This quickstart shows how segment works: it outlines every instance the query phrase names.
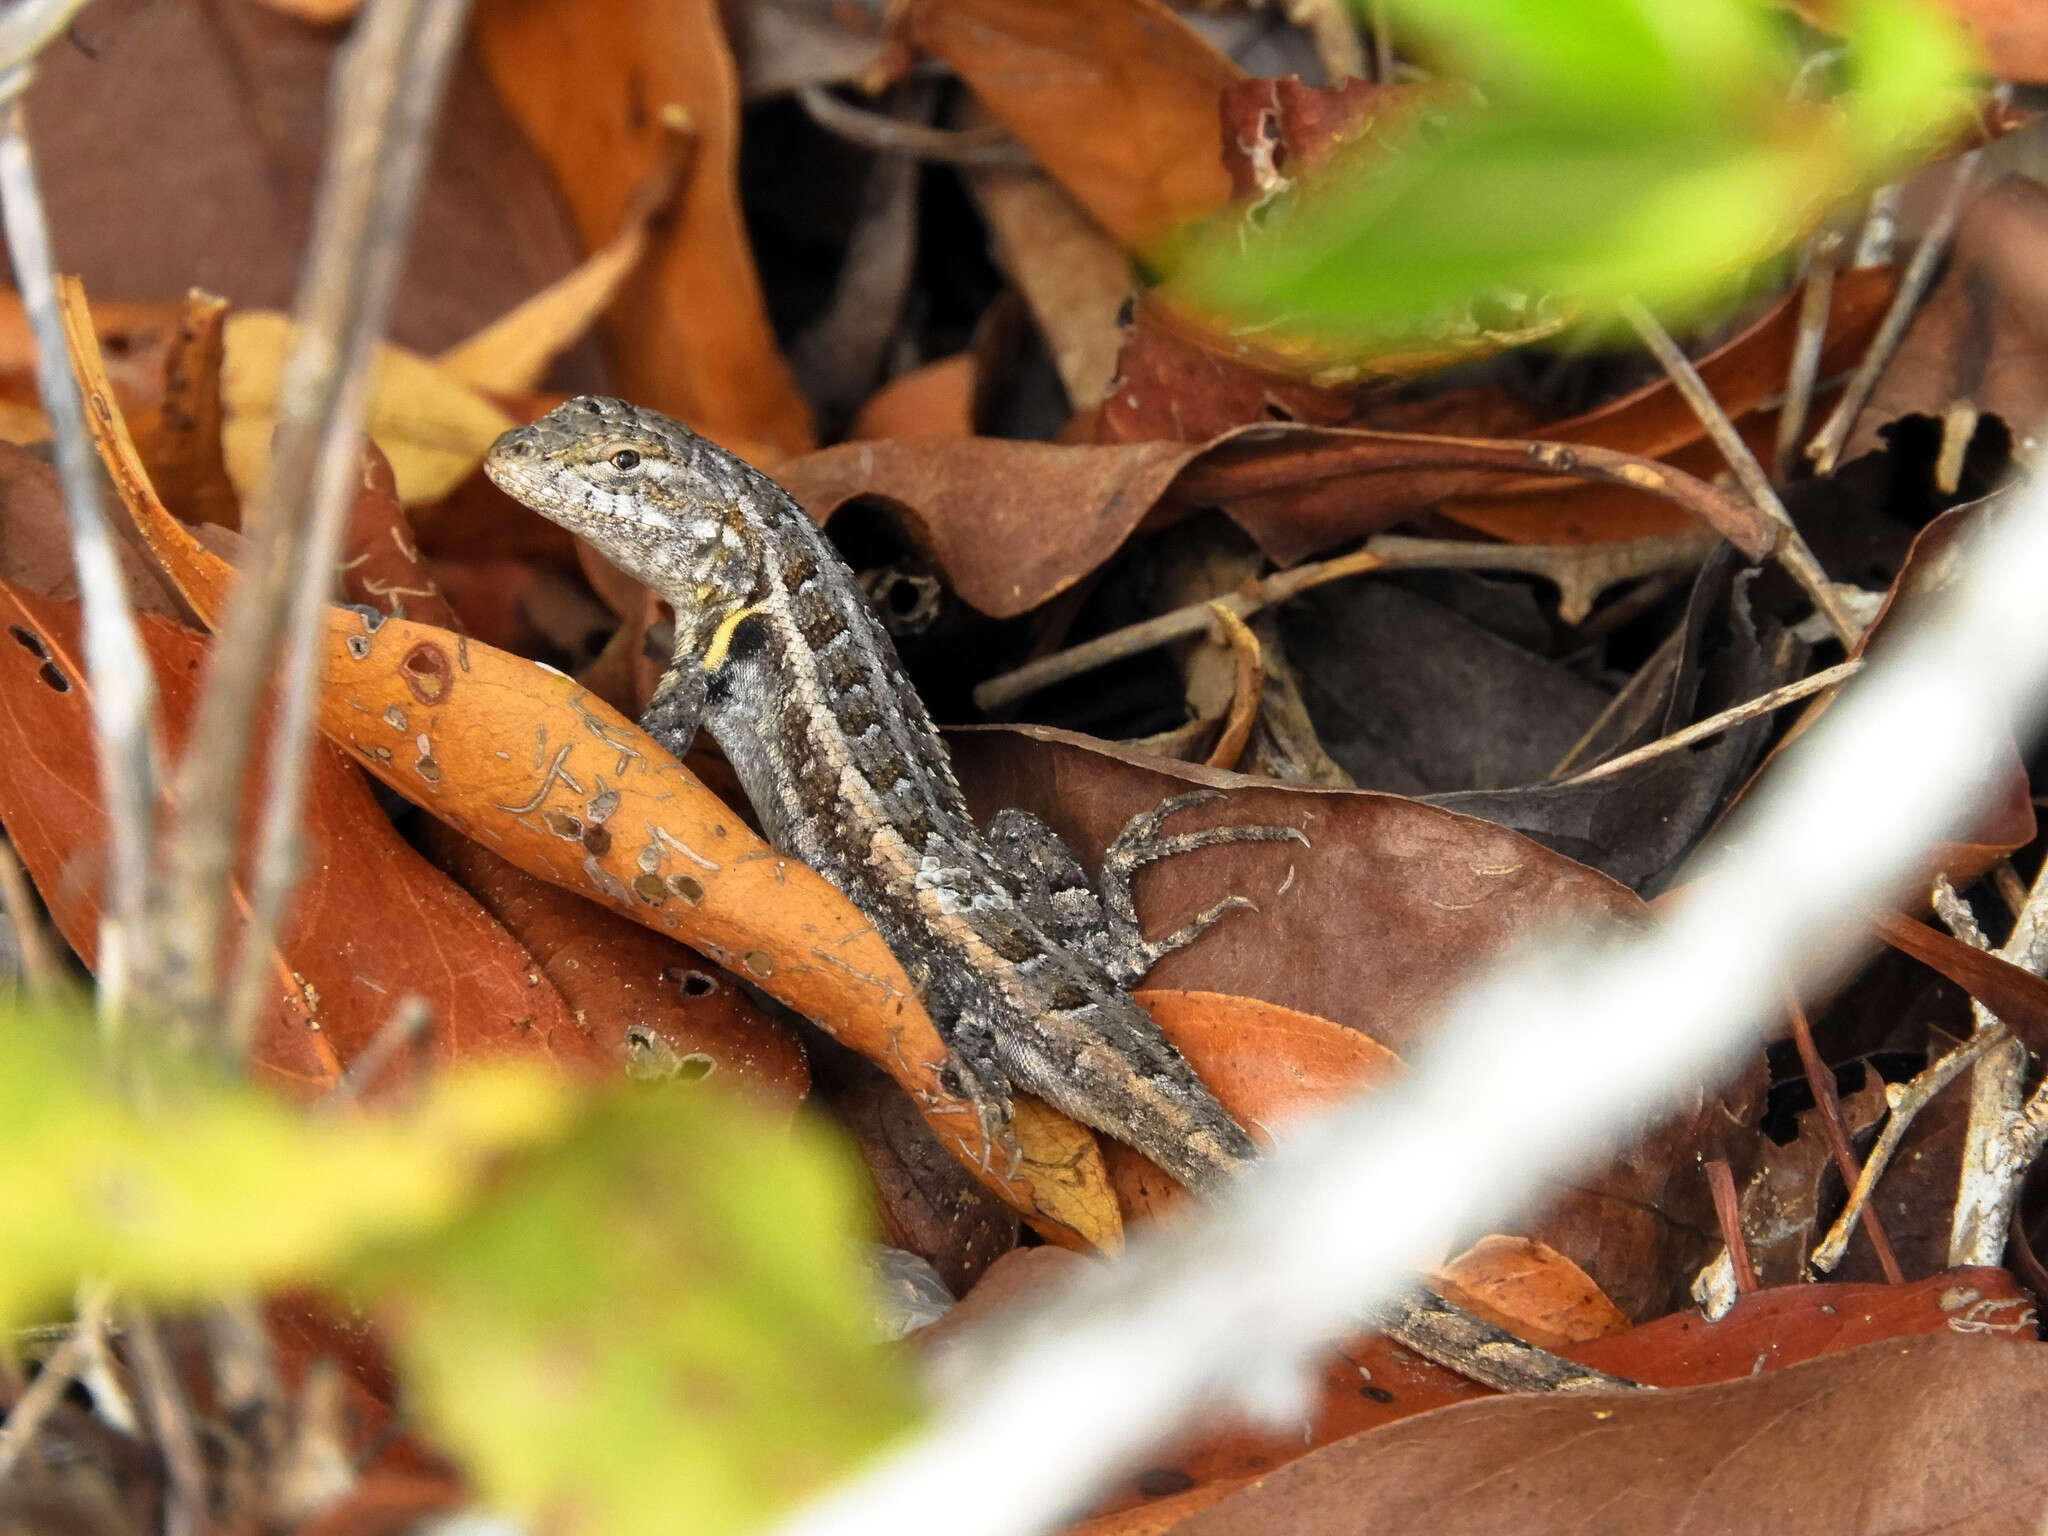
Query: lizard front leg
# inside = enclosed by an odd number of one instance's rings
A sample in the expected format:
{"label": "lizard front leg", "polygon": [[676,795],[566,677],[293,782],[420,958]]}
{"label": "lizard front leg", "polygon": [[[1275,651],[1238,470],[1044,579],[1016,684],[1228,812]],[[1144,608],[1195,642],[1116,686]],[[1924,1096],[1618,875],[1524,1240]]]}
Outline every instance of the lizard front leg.
{"label": "lizard front leg", "polygon": [[1179,811],[1223,797],[1220,790],[1197,790],[1172,797],[1130,820],[1107,849],[1098,881],[1091,884],[1079,860],[1050,826],[1028,812],[1012,809],[999,812],[990,822],[985,838],[1003,873],[1009,877],[1026,912],[1063,946],[1086,957],[1127,990],[1166,955],[1192,942],[1230,911],[1255,909],[1253,901],[1231,893],[1172,933],[1158,940],[1146,938],[1137,916],[1134,887],[1137,871],[1149,863],[1198,849],[1250,841],[1293,841],[1308,846],[1308,839],[1298,828],[1276,825],[1225,826],[1186,834],[1162,834],[1163,823]]}

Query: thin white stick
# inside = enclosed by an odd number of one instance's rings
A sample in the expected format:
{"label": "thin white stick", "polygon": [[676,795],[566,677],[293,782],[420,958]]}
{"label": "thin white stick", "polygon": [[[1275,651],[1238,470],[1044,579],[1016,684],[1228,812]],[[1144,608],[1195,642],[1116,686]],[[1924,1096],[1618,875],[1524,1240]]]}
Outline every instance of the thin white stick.
{"label": "thin white stick", "polygon": [[1557,782],[1568,785],[1581,784],[1617,774],[1642,762],[1676,751],[1846,681],[1864,667],[1863,659],[1853,658],[1733,707]]}
{"label": "thin white stick", "polygon": [[325,188],[303,284],[297,334],[284,364],[273,480],[296,458],[306,471],[307,523],[285,623],[277,716],[270,747],[250,918],[227,997],[227,1043],[238,1060],[252,1043],[270,961],[268,952],[284,900],[300,873],[296,856],[324,637],[323,620],[358,475],[358,437],[368,399],[371,365],[396,283],[447,73],[462,35],[469,0],[373,0],[361,16],[347,65],[336,80],[344,99],[331,139]]}
{"label": "thin white stick", "polygon": [[[39,398],[50,422],[84,623],[84,646],[97,761],[108,828],[97,959],[97,1004],[104,1027],[115,1028],[126,1002],[143,935],[156,777],[153,746],[154,680],[141,643],[100,499],[98,465],[86,428],[59,309],[51,243],[30,153],[21,94],[28,84],[30,65],[18,56],[0,79],[0,208],[15,276],[36,347],[35,370]],[[62,31],[76,5],[18,7],[0,19],[0,48],[37,46]]]}
{"label": "thin white stick", "polygon": [[[1967,570],[1779,763],[1724,853],[1657,930],[1596,945],[1561,938],[1466,992],[1402,1082],[1292,1134],[1210,1217],[1157,1235],[1005,1336],[961,1340],[959,1386],[919,1440],[786,1522],[784,1536],[833,1536],[923,1529],[940,1510],[952,1536],[1022,1536],[1054,1524],[1199,1406],[1242,1405],[1269,1416],[1297,1411],[1309,1400],[1308,1364],[1461,1230],[1506,1218],[1657,1112],[1748,1054],[1791,980],[1804,990],[1840,976],[1866,936],[1861,915],[1911,880],[1928,844],[1965,824],[1987,793],[2016,716],[2030,725],[2048,681],[2048,486],[2036,485],[1983,539]],[[1015,1476],[1017,1446],[1032,1447],[1031,1476]]]}

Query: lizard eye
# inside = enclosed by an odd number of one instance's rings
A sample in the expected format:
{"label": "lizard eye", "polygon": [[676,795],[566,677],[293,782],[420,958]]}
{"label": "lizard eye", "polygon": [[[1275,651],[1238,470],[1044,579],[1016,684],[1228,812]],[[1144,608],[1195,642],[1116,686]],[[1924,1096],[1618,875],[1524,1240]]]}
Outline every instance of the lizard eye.
{"label": "lizard eye", "polygon": [[619,450],[611,456],[610,462],[618,471],[629,471],[637,467],[641,461],[641,455],[636,451],[628,448]]}

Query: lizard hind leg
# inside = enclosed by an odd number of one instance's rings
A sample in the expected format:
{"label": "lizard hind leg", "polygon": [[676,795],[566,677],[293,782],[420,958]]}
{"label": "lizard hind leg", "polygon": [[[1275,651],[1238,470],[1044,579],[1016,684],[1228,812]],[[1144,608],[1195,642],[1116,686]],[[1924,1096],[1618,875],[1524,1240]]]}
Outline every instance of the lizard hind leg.
{"label": "lizard hind leg", "polygon": [[974,1109],[980,1141],[978,1164],[985,1171],[991,1169],[998,1151],[1005,1157],[1007,1176],[1015,1176],[1022,1155],[1010,1128],[1013,1108],[1011,1082],[996,1050],[994,1035],[962,1018],[948,1034],[948,1055],[938,1074],[941,1086]]}
{"label": "lizard hind leg", "polygon": [[1103,966],[1126,988],[1139,979],[1161,958],[1191,943],[1230,911],[1256,909],[1251,899],[1234,893],[1225,897],[1173,932],[1157,940],[1147,938],[1138,921],[1134,889],[1136,872],[1146,865],[1179,854],[1238,842],[1291,841],[1310,846],[1304,832],[1292,826],[1255,824],[1217,827],[1188,833],[1166,834],[1161,830],[1168,819],[1184,809],[1223,798],[1221,790],[1197,790],[1168,798],[1151,810],[1132,817],[1107,850],[1099,877],[1099,891],[1109,943]]}

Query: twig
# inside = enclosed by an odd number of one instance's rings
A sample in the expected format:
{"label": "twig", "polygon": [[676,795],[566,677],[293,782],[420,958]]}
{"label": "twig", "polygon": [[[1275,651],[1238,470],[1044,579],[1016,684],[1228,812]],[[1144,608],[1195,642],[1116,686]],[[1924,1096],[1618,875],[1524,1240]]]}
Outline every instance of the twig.
{"label": "twig", "polygon": [[108,824],[107,857],[97,948],[98,1008],[105,1028],[117,1029],[146,941],[146,897],[156,779],[153,734],[154,687],[100,500],[98,467],[88,438],[57,301],[56,277],[48,229],[31,158],[23,99],[35,50],[63,32],[78,4],[24,0],[0,15],[0,205],[16,282],[36,345],[35,371],[39,398],[50,423],[83,615],[96,755]]}
{"label": "twig", "polygon": [[1670,632],[1602,708],[1600,712],[1546,775],[1544,783],[1556,783],[1568,775],[1571,769],[1608,727],[1613,719],[1631,706],[1639,695],[1653,688],[1662,688],[1666,675],[1680,662],[1687,634],[1683,624]]}
{"label": "twig", "polygon": [[1730,1165],[1724,1157],[1706,1161],[1704,1169],[1723,1242],[1729,1257],[1735,1289],[1739,1296],[1759,1290],[1759,1282],[1748,1253],[1741,1222],[1739,1202]]}
{"label": "twig", "polygon": [[1601,763],[1559,782],[1568,785],[1586,783],[1617,774],[1648,760],[1671,753],[1841,683],[1863,669],[1863,659],[1853,658],[1777,689]]}
{"label": "twig", "polygon": [[1814,240],[1802,291],[1798,325],[1784,399],[1779,409],[1772,465],[1773,478],[1782,484],[1789,478],[1799,440],[1805,429],[1824,348],[1841,241],[1834,230],[1823,230]]}
{"label": "twig", "polygon": [[354,1103],[364,1089],[398,1053],[427,1032],[433,1021],[432,1011],[425,998],[414,993],[403,997],[369,1042],[356,1056],[330,1091],[320,1102],[321,1109],[331,1112]]}
{"label": "twig", "polygon": [[[1971,1101],[1963,1142],[1949,1246],[1950,1262],[1955,1265],[1997,1264],[2001,1260],[2021,1182],[2041,1146],[2023,1093],[2028,1052],[2016,1039],[1983,1057],[1972,1072]],[[2048,881],[2038,879],[2025,898],[1999,957],[2036,976],[2048,969]],[[1955,936],[1980,949],[1991,949],[1970,908],[1945,878],[1936,882],[1932,894],[1933,909]],[[1973,1027],[1980,1033],[1996,1024],[2003,1027],[1990,1011],[1972,999]]]}
{"label": "twig", "polygon": [[[1858,1176],[1858,1167],[1842,1121],[1833,1072],[1821,1058],[1813,1039],[1810,1024],[1795,993],[1787,992],[1787,1011],[1807,1082],[1815,1098],[1818,1123],[1845,1189],[1853,1188]],[[1904,1277],[1875,1209],[1867,1206],[1862,1213],[1862,1226],[1889,1284],[1902,1284]]]}
{"label": "twig", "polygon": [[1458,568],[1507,570],[1542,576],[1560,587],[1560,609],[1583,613],[1606,585],[1656,571],[1695,565],[1717,541],[1705,532],[1587,545],[1516,545],[1376,536],[1352,554],[1279,572],[1234,593],[1186,606],[1053,654],[982,682],[973,692],[974,703],[988,713],[1053,684],[1210,628],[1213,602],[1227,607],[1241,619],[1327,582],[1382,569]]}
{"label": "twig", "polygon": [[74,1326],[12,1406],[0,1428],[0,1484],[6,1481],[50,1414],[62,1400],[77,1375],[85,1355],[79,1332],[83,1322]]}
{"label": "twig", "polygon": [[31,996],[45,1000],[55,995],[62,985],[63,969],[42,918],[29,881],[12,846],[0,840],[0,903],[14,930],[23,971]]}
{"label": "twig", "polygon": [[1966,1067],[2009,1037],[2003,1024],[1993,1020],[1993,1027],[1980,1030],[1904,1084],[1887,1084],[1886,1097],[1890,1113],[1880,1135],[1855,1182],[1844,1210],[1811,1256],[1812,1267],[1823,1272],[1833,1271],[1847,1249],[1849,1231],[1872,1195],[1876,1184],[1918,1113]]}
{"label": "twig", "polygon": [[202,1536],[210,1525],[206,1466],[192,1418],[174,1368],[152,1317],[132,1305],[123,1311],[130,1355],[156,1443],[168,1474],[169,1488],[164,1516],[166,1536]]}
{"label": "twig", "polygon": [[75,1334],[85,1354],[75,1377],[91,1396],[97,1416],[121,1432],[139,1438],[142,1424],[133,1400],[124,1383],[110,1347],[113,1288],[105,1282],[85,1281],[77,1287],[75,1308],[78,1324]]}
{"label": "twig", "polygon": [[[1868,929],[1858,915],[1914,879],[1930,843],[1957,830],[1997,770],[1987,745],[2034,726],[2048,700],[2048,483],[2031,486],[1901,635],[1778,763],[1721,854],[1656,927],[1591,945],[1547,936],[1457,999],[1399,1085],[1290,1131],[1209,1214],[1132,1244],[1125,1258],[994,1337],[961,1337],[948,1369],[955,1386],[921,1434],[782,1526],[783,1536],[837,1536],[915,1528],[943,1508],[951,1536],[1027,1536],[1059,1519],[1183,1420],[1195,1404],[1240,1405],[1272,1422],[1310,1404],[1321,1349],[1408,1284],[1412,1266],[1447,1248],[1459,1229],[1498,1222],[1608,1151],[1614,1138],[1743,1060],[1786,985],[1828,986],[1853,964]],[[1032,1445],[1032,1476],[1013,1477],[1017,1445]]]}
{"label": "twig", "polygon": [[1851,265],[1859,269],[1888,264],[1892,261],[1897,239],[1898,214],[1903,201],[1903,185],[1894,181],[1877,188],[1870,196],[1865,217]]}
{"label": "twig", "polygon": [[[239,1065],[252,1035],[279,909],[296,875],[297,838],[320,649],[318,629],[350,499],[373,348],[382,330],[447,65],[460,38],[467,0],[373,0],[362,12],[336,79],[337,117],[318,199],[293,347],[284,364],[272,461],[252,516],[248,571],[234,589],[179,779],[181,818],[165,865],[159,900],[164,946],[157,979],[172,1015],[195,1033],[214,1031],[225,1057]],[[223,1017],[216,1001],[216,961],[232,878],[253,721],[271,663],[283,651],[248,921]]]}
{"label": "twig", "polygon": [[1235,662],[1232,694],[1221,733],[1206,760],[1207,766],[1234,771],[1244,752],[1259,711],[1265,673],[1264,660],[1258,637],[1244,621],[1224,603],[1213,601],[1209,604],[1214,617],[1215,640],[1229,650]]}
{"label": "twig", "polygon": [[1868,402],[1883,371],[1901,341],[1930,284],[1957,225],[1966,196],[1975,178],[1982,151],[1974,150],[1962,156],[1948,184],[1936,216],[1914,251],[1877,333],[1830,416],[1806,450],[1817,474],[1828,475],[1836,466],[1856,421]]}
{"label": "twig", "polygon": [[1689,359],[1645,306],[1635,299],[1624,300],[1623,313],[1696,414],[1755,506],[1777,527],[1777,538],[1771,553],[1808,595],[1846,649],[1853,649],[1862,632],[1797,529],[1762,468]]}
{"label": "twig", "polygon": [[1386,0],[1367,0],[1373,49],[1374,79],[1377,84],[1392,84],[1395,78],[1395,60],[1390,19]]}
{"label": "twig", "polygon": [[807,82],[796,85],[794,94],[807,115],[821,127],[842,138],[876,152],[958,165],[1028,166],[1036,164],[1035,158],[1003,125],[993,123],[965,129],[941,129],[860,108],[843,100],[823,83]]}

